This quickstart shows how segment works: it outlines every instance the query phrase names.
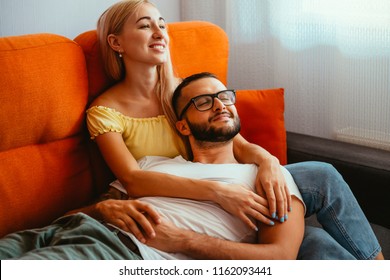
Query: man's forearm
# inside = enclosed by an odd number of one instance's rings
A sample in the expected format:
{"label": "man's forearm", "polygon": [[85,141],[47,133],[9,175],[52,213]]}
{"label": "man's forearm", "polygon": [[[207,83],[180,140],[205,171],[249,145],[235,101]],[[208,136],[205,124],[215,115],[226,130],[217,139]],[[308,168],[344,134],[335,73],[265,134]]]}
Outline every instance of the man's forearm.
{"label": "man's forearm", "polygon": [[[170,228],[169,230],[170,234],[161,233],[157,228],[156,239],[148,242],[148,245],[170,253],[182,253],[193,259],[295,259],[295,255],[288,256],[281,247],[274,244],[254,244],[234,242],[217,238],[187,230],[175,228],[175,229]],[[158,240],[163,234],[163,239]]]}
{"label": "man's forearm", "polygon": [[198,233],[188,229],[179,228],[167,219],[163,219],[162,222],[155,226],[156,237],[147,241],[147,245],[169,253],[182,253],[193,259],[256,259],[260,260],[285,259],[296,259],[304,234],[304,209],[303,204],[294,196],[293,201],[294,212],[289,216],[289,220],[283,223],[278,223],[273,226],[264,225],[259,223],[258,240],[259,244],[242,243],[221,239]]}

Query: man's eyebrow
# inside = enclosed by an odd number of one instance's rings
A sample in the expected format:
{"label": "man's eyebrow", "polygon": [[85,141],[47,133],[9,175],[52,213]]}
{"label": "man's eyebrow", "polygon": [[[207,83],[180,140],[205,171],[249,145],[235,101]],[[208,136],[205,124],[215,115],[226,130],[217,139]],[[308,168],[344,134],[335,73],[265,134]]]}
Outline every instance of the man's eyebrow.
{"label": "man's eyebrow", "polygon": [[[152,21],[151,17],[147,16],[145,16],[140,18],[135,22],[137,23],[142,20],[146,20],[145,19],[150,21],[151,19]],[[159,17],[159,21],[164,21],[165,23],[165,19],[163,17]]]}

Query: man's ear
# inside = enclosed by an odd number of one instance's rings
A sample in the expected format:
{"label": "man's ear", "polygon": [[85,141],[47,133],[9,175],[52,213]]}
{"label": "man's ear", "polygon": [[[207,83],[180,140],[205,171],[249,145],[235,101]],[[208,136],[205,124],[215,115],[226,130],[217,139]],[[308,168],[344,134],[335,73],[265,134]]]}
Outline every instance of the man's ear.
{"label": "man's ear", "polygon": [[113,50],[117,52],[121,52],[121,46],[117,36],[113,34],[109,34],[107,38],[107,41],[110,46]]}
{"label": "man's ear", "polygon": [[191,135],[191,131],[189,127],[188,126],[187,122],[184,120],[180,120],[176,122],[176,128],[179,132],[181,134],[185,136]]}

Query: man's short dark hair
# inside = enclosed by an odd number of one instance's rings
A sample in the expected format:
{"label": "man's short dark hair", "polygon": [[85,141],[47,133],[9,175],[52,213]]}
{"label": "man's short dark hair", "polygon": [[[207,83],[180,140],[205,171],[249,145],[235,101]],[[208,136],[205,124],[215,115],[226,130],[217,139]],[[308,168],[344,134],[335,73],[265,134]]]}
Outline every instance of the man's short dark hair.
{"label": "man's short dark hair", "polygon": [[218,78],[215,74],[208,72],[203,72],[195,74],[194,74],[185,78],[177,87],[174,92],[172,98],[172,106],[176,115],[177,118],[179,118],[179,114],[177,106],[178,106],[178,101],[181,95],[182,91],[183,88],[187,86],[191,83],[197,80],[204,78],[211,78],[218,79]]}

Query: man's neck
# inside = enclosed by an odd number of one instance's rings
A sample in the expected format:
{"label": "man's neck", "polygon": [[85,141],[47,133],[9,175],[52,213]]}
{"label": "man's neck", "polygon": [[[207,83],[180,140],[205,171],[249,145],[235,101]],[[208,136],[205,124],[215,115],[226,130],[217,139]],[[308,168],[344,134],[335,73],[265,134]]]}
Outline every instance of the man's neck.
{"label": "man's neck", "polygon": [[211,164],[217,164],[238,163],[234,156],[233,149],[233,141],[227,142],[197,142],[191,143],[191,147],[193,152],[193,161],[202,163]]}

